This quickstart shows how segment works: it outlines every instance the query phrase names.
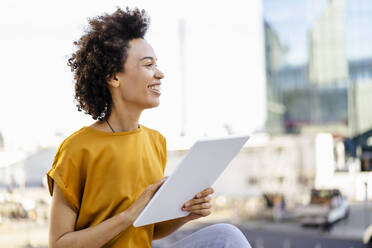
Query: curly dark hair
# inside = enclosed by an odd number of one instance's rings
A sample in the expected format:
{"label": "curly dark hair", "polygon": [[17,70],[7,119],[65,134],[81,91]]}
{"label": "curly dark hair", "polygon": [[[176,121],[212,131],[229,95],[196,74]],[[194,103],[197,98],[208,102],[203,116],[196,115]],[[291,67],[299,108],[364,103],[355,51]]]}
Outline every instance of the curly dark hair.
{"label": "curly dark hair", "polygon": [[112,99],[107,82],[113,78],[115,74],[124,70],[123,66],[127,58],[127,54],[128,44],[130,40],[138,38],[143,38],[150,24],[150,19],[144,10],[140,10],[136,8],[132,10],[127,7],[125,10],[119,8],[112,14],[106,14],[89,19],[89,25],[85,33],[79,40],[74,42],[77,50],[68,60],[68,65],[74,73],[75,87],[75,98],[78,111],[84,110],[85,113],[91,115],[94,120],[98,119],[101,120],[108,118],[111,112]]}

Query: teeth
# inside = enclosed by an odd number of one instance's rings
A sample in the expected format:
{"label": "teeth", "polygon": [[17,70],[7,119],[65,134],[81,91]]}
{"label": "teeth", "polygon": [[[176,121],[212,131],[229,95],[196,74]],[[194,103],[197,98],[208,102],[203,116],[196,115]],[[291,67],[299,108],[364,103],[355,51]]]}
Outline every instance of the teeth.
{"label": "teeth", "polygon": [[159,91],[160,89],[160,85],[152,85],[154,86],[149,86],[150,89],[157,90]]}

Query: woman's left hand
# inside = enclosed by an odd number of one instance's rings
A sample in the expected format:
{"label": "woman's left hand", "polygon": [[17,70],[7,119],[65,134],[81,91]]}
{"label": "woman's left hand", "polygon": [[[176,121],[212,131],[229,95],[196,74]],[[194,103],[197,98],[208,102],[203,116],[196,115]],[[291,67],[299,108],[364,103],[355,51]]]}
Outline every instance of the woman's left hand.
{"label": "woman's left hand", "polygon": [[212,209],[211,201],[211,197],[210,195],[214,193],[214,192],[213,188],[208,188],[200,192],[192,199],[188,201],[182,206],[182,210],[190,212],[189,216],[184,217],[189,221],[194,220],[203,217],[205,217],[211,214],[211,207]]}

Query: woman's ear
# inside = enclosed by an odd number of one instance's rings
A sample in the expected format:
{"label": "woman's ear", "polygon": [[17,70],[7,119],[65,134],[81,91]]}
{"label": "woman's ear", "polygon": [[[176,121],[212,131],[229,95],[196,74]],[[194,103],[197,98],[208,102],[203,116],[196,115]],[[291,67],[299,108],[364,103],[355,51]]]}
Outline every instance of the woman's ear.
{"label": "woman's ear", "polygon": [[120,82],[116,76],[115,76],[110,80],[109,80],[108,84],[113,87],[115,88],[120,86]]}

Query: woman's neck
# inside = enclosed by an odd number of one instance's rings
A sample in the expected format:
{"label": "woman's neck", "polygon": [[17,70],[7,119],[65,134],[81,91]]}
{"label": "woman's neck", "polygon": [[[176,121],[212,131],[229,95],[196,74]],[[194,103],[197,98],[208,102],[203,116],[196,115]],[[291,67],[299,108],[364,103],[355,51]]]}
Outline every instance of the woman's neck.
{"label": "woman's neck", "polygon": [[107,120],[115,132],[121,132],[130,131],[134,130],[138,128],[139,119],[142,112],[142,110],[138,110],[129,108],[125,106],[120,106],[120,110],[114,106],[112,106],[111,113],[108,119]]}

